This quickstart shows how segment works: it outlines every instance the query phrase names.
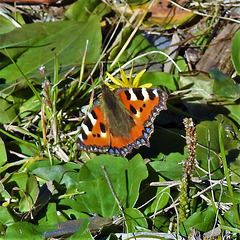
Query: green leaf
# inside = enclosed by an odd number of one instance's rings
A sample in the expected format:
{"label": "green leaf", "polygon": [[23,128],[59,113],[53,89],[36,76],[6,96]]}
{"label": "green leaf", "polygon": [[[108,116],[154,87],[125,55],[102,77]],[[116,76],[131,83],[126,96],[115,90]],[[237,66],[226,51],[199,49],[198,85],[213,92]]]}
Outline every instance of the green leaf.
{"label": "green leaf", "polygon": [[216,215],[214,209],[211,207],[209,207],[205,210],[200,212],[196,212],[187,219],[180,227],[180,233],[184,236],[187,230],[187,233],[190,233],[192,228],[204,232],[210,231],[212,228],[215,222]]}
{"label": "green leaf", "polygon": [[137,229],[142,228],[147,228],[148,226],[145,216],[138,210],[133,208],[128,208],[124,210],[125,222],[125,228],[127,233],[131,233],[136,232]]}
{"label": "green leaf", "polygon": [[104,15],[111,11],[111,9],[105,4],[99,0],[93,0],[85,1],[79,0],[72,4],[71,4],[67,11],[66,10],[65,16],[70,19],[73,20],[81,22],[85,22],[91,18],[92,17],[98,16],[99,20],[101,20]]}
{"label": "green leaf", "polygon": [[167,73],[161,72],[145,72],[141,78],[140,84],[151,83],[155,86],[161,86],[161,85],[166,87],[170,90],[174,91],[178,89],[178,85],[176,80],[173,75]]}
{"label": "green leaf", "polygon": [[4,165],[7,161],[7,155],[5,145],[1,137],[0,140],[0,154],[1,152],[0,157],[0,166]]}
{"label": "green leaf", "polygon": [[240,98],[240,84],[236,84],[233,79],[227,76],[215,68],[211,68],[209,72],[210,72],[211,77],[215,78],[214,79],[213,88],[213,93],[214,93],[218,96],[225,99],[235,101]]}
{"label": "green leaf", "polygon": [[236,34],[234,36],[232,42],[232,48],[231,53],[232,61],[235,69],[239,74],[240,72],[240,48],[239,44],[240,40],[240,30],[238,30]]}
{"label": "green leaf", "polygon": [[[157,191],[156,191],[154,200],[151,202],[150,206],[146,208],[144,212],[146,215],[150,213],[155,213],[159,211],[164,208],[167,204],[169,200],[170,192],[170,188],[162,187],[150,187],[153,188],[157,188]],[[158,182],[162,182],[166,180],[160,176]]]}
{"label": "green leaf", "polygon": [[224,107],[229,111],[228,117],[232,119],[236,122],[240,122],[240,113],[239,115],[240,109],[240,104],[235,104],[237,105],[228,105]]}
{"label": "green leaf", "polygon": [[12,21],[10,20],[11,18],[9,15],[8,18],[5,17],[1,15],[0,18],[0,24],[1,28],[0,30],[0,34],[3,34],[9,32],[15,28],[17,27],[12,23]]}
{"label": "green leaf", "polygon": [[154,230],[158,232],[168,232],[169,228],[169,223],[170,225],[171,218],[168,218],[170,217],[163,215],[165,214],[159,214],[155,216],[154,215],[153,222],[153,230]]}
{"label": "green leaf", "polygon": [[5,124],[12,123],[13,121],[15,122],[19,119],[17,118],[16,117],[16,113],[15,108],[13,104],[9,102],[4,99],[0,98],[0,123]]}
{"label": "green leaf", "polygon": [[30,175],[27,180],[26,185],[26,187],[25,194],[23,195],[19,204],[19,208],[20,212],[24,213],[25,212],[31,211],[37,199],[39,192],[38,182],[37,181],[34,175],[30,174]]}
{"label": "green leaf", "polygon": [[128,163],[127,172],[128,170],[128,191],[129,193],[128,200],[127,202],[129,207],[133,207],[135,204],[138,198],[139,190],[142,180],[146,179],[148,175],[146,166],[145,165],[141,156],[142,155],[137,155],[131,159]]}
{"label": "green leaf", "polygon": [[[82,219],[89,218],[89,215],[87,213],[83,213],[75,210],[73,209],[66,209],[68,210],[63,210],[61,211],[66,218],[67,215],[68,219]],[[62,220],[61,222],[63,222]]]}
{"label": "green leaf", "polygon": [[[216,116],[216,120],[222,125],[222,135],[224,147],[225,151],[234,150],[239,148],[240,146],[240,142],[239,135],[240,137],[240,132],[237,125],[226,116],[220,114]],[[232,158],[231,163],[233,160]]]}
{"label": "green leaf", "polygon": [[45,226],[37,226],[27,222],[17,222],[12,225],[8,227],[6,233],[3,237],[3,239],[7,240],[18,239],[27,239],[42,240],[42,236],[43,232],[47,230],[47,227]]}
{"label": "green leaf", "polygon": [[[196,126],[198,143],[196,150],[197,150],[197,160],[200,166],[207,171],[212,173],[212,178],[215,179],[219,179],[223,177],[223,174],[220,169],[220,162],[218,156],[220,152],[220,150],[218,132],[219,123],[216,121],[204,121],[202,122]],[[201,172],[198,171],[201,176],[205,175],[204,171],[200,173]]]}
{"label": "green leaf", "polygon": [[[7,50],[9,54],[16,62],[19,67],[28,78],[37,80],[38,78],[42,82],[45,78],[40,74],[38,69],[41,65],[45,66],[47,77],[53,73],[54,60],[55,54],[59,60],[59,66],[61,66],[61,73],[64,73],[74,66],[80,65],[85,51],[87,40],[88,42],[86,64],[92,64],[98,60],[100,54],[101,38],[100,24],[97,17],[86,23],[83,23],[72,21],[53,22],[28,24],[19,29],[16,29],[6,34],[0,35],[0,40],[2,44],[8,44],[14,40],[15,43],[27,40],[27,41],[23,46],[16,48],[12,48]],[[0,72],[1,77],[7,83],[13,82],[22,77],[21,75],[14,65],[8,60],[2,63],[2,68]],[[2,54],[6,54],[6,52],[1,50]]]}
{"label": "green leaf", "polygon": [[[160,158],[159,156],[159,161],[149,162],[151,163],[149,163],[154,170],[159,173],[165,178],[176,181],[181,179],[182,177],[183,172],[182,165],[179,164],[187,158],[187,155],[186,150],[184,154],[181,154],[177,152],[175,153],[173,152],[169,155],[165,155]],[[174,171],[171,170],[174,169]]]}
{"label": "green leaf", "polygon": [[84,194],[76,196],[74,201],[70,199],[62,199],[61,204],[70,206],[70,207],[79,211],[91,213],[96,213],[104,217],[110,217],[120,212],[119,208],[107,182],[106,178],[102,169],[102,165],[104,166],[114,190],[120,202],[124,208],[129,207],[133,207],[139,195],[139,189],[141,181],[147,177],[147,170],[143,160],[139,154],[128,162],[126,159],[107,155],[101,155],[88,162],[80,169],[79,176],[79,182],[78,186],[79,192],[84,192]]}
{"label": "green leaf", "polygon": [[8,226],[12,225],[15,221],[14,217],[13,217],[8,208],[0,206],[0,223],[6,226]]}
{"label": "green leaf", "polygon": [[77,184],[77,172],[69,168],[65,165],[55,165],[53,166],[39,167],[34,169],[32,172],[32,173],[41,178],[46,180],[47,181],[54,181],[58,183],[59,184],[65,184],[67,188],[78,185]]}
{"label": "green leaf", "polygon": [[38,221],[38,224],[43,226],[48,224],[53,226],[58,223],[60,222],[64,222],[68,220],[64,214],[59,211],[58,213],[57,210],[57,204],[52,202],[50,202],[47,206],[46,214],[45,214],[43,218]]}
{"label": "green leaf", "polygon": [[189,89],[192,91],[187,95],[189,99],[193,98],[192,102],[196,104],[199,103],[205,103],[205,99],[211,99],[212,97],[211,95],[213,91],[213,80],[210,78],[204,75],[193,76],[187,75],[182,75],[180,76],[179,87],[182,89]]}
{"label": "green leaf", "polygon": [[233,226],[239,229],[238,225],[237,224],[235,215],[234,210],[232,207],[231,210],[230,208],[228,212],[227,210],[224,214],[224,218],[227,220],[224,222],[228,223],[226,222],[230,223],[227,225]]}
{"label": "green leaf", "polygon": [[11,187],[12,188],[18,186],[21,190],[25,191],[26,187],[27,180],[28,178],[28,174],[25,172],[20,172],[22,173],[17,173],[11,174],[13,175],[8,178],[10,179],[7,179],[6,183],[6,187],[7,189],[9,184]]}

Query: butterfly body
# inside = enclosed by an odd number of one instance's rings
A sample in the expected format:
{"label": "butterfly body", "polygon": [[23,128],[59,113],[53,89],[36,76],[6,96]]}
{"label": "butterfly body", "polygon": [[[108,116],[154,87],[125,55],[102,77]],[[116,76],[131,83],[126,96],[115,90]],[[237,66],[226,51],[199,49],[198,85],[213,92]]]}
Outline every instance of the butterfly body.
{"label": "butterfly body", "polygon": [[138,148],[143,145],[149,146],[149,138],[154,130],[153,123],[154,120],[161,110],[165,110],[166,106],[167,94],[163,91],[155,89],[139,88],[124,88],[118,89],[112,92],[104,83],[102,89],[102,95],[99,101],[95,103],[82,124],[80,132],[77,139],[78,149],[91,152],[105,152],[110,154],[123,156],[132,151],[133,148]]}

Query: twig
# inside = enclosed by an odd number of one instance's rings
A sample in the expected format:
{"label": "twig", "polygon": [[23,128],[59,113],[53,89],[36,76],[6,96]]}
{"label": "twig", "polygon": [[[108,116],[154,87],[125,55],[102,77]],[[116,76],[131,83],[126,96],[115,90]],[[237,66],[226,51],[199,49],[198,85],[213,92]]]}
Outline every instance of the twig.
{"label": "twig", "polygon": [[121,203],[118,198],[115,192],[110,180],[104,165],[101,166],[104,173],[106,179],[108,183],[110,189],[115,199],[115,201],[116,201],[121,212],[123,212],[123,208]]}

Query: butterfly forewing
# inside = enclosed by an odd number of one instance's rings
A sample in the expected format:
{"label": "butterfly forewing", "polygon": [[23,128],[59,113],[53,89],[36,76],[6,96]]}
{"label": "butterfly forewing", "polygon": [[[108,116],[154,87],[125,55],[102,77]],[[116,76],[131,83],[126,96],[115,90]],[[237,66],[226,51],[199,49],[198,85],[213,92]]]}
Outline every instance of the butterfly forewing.
{"label": "butterfly forewing", "polygon": [[105,121],[103,113],[100,108],[99,106],[95,106],[87,115],[86,118],[82,124],[80,132],[78,136],[78,147],[80,150],[93,151],[99,151],[104,152],[109,148],[110,144],[110,138],[108,128]]}
{"label": "butterfly forewing", "polygon": [[159,112],[160,111],[166,109],[166,106],[167,94],[163,91],[155,89],[139,88],[128,88],[130,89],[121,90],[117,90],[116,93],[118,97],[119,97],[124,105],[128,110],[134,117],[138,122],[144,125],[148,125],[148,124],[153,122],[156,116]]}

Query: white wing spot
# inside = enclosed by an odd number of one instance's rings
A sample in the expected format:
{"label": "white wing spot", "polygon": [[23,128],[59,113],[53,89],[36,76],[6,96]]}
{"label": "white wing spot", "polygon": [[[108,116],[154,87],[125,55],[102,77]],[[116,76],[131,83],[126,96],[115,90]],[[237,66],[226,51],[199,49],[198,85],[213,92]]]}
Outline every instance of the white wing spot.
{"label": "white wing spot", "polygon": [[157,97],[159,97],[158,91],[159,90],[155,89],[153,90],[153,94]]}
{"label": "white wing spot", "polygon": [[130,100],[133,101],[137,101],[138,100],[135,94],[132,89],[131,87],[129,90],[128,90],[131,96]]}
{"label": "white wing spot", "polygon": [[101,138],[104,138],[104,140],[107,136],[107,134],[105,133],[101,133]]}
{"label": "white wing spot", "polygon": [[137,114],[134,115],[138,118],[140,118],[141,113],[139,112],[141,111],[137,111]]}
{"label": "white wing spot", "polygon": [[91,131],[89,131],[87,125],[86,126],[83,122],[82,127],[82,128],[86,135],[90,135],[91,133]]}
{"label": "white wing spot", "polygon": [[82,133],[78,134],[78,137],[82,143],[83,141],[82,134],[80,134]]}
{"label": "white wing spot", "polygon": [[147,100],[149,100],[149,95],[146,88],[142,88],[142,94],[144,97],[145,102]]}
{"label": "white wing spot", "polygon": [[91,114],[89,111],[88,116],[93,126],[95,126],[95,125],[97,121],[97,120],[93,118],[92,114]]}

